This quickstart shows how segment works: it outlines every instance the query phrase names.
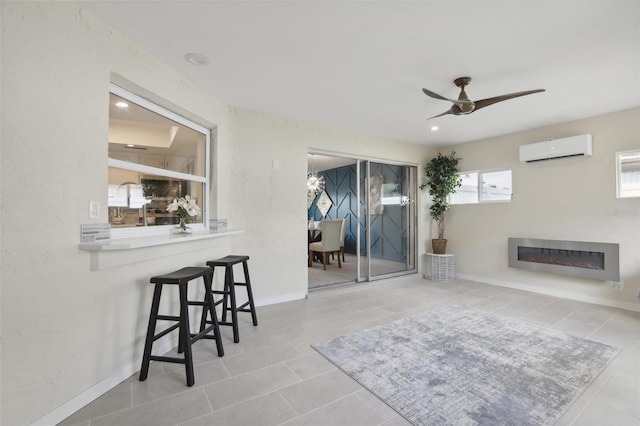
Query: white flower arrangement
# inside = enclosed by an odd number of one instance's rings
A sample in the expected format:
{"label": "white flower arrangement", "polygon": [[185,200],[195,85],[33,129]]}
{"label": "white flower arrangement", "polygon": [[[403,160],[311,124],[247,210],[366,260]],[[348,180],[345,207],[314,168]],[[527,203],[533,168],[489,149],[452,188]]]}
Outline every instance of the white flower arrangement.
{"label": "white flower arrangement", "polygon": [[185,195],[185,196],[178,199],[174,199],[172,203],[167,206],[166,211],[172,213],[177,213],[180,217],[186,221],[190,221],[191,217],[197,216],[201,211],[201,210],[196,203],[195,199],[191,198],[189,195]]}

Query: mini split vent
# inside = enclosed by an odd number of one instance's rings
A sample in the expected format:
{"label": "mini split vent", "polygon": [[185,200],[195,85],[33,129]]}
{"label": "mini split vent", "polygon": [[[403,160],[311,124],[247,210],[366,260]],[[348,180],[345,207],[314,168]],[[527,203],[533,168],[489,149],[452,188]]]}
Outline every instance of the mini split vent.
{"label": "mini split vent", "polygon": [[552,140],[519,146],[519,157],[521,162],[527,163],[579,156],[592,156],[592,138],[590,134],[586,134],[576,136]]}

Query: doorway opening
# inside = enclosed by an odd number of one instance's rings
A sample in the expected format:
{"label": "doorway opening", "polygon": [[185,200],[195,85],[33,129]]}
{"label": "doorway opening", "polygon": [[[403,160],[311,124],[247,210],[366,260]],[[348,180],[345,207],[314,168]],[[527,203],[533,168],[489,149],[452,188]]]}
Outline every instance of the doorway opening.
{"label": "doorway opening", "polygon": [[339,268],[335,253],[325,269],[320,259],[313,259],[308,270],[308,290],[348,283],[363,282],[416,272],[416,208],[415,203],[417,188],[417,166],[349,158],[312,152],[308,156],[308,210],[308,242],[322,240],[321,225],[323,220],[344,219],[343,248]]}

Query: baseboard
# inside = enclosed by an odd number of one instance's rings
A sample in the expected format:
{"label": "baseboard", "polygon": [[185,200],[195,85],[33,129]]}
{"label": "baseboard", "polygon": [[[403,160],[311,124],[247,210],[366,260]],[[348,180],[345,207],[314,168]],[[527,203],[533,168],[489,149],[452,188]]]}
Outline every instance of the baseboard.
{"label": "baseboard", "polygon": [[[112,375],[106,378],[90,388],[34,422],[30,425],[47,426],[58,424],[73,414],[110,390],[128,378],[139,370],[142,362],[142,357],[135,361],[121,368]],[[154,353],[165,353],[169,351],[177,345],[177,336],[159,345],[154,343]]]}
{"label": "baseboard", "polygon": [[456,274],[457,278],[503,287],[511,288],[521,290],[552,296],[559,297],[589,303],[627,310],[636,312],[640,312],[640,305],[632,303],[615,301],[598,297],[552,289],[539,287],[531,285],[509,281],[502,281],[479,276],[463,274]]}
{"label": "baseboard", "polygon": [[289,293],[287,294],[264,298],[255,298],[254,302],[257,307],[270,305],[287,302],[304,299],[307,297],[307,292],[298,292],[294,293]]}

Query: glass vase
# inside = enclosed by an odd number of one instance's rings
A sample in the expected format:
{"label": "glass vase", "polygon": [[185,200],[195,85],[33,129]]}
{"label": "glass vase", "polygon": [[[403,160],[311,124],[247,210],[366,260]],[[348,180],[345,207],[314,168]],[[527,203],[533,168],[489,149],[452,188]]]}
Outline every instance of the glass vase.
{"label": "glass vase", "polygon": [[179,223],[175,228],[173,232],[175,234],[189,234],[193,232],[191,228],[186,225],[186,221],[185,219],[181,217]]}

